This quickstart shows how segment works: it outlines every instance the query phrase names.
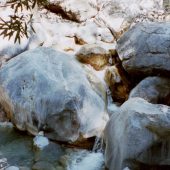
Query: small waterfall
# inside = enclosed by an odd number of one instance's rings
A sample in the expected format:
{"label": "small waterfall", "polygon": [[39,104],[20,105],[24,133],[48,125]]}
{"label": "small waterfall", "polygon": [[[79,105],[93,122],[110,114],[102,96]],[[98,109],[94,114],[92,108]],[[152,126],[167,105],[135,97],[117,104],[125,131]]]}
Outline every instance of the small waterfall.
{"label": "small waterfall", "polygon": [[68,165],[67,170],[104,170],[105,166],[104,165],[104,158],[103,151],[104,153],[103,146],[103,142],[102,138],[98,137],[96,137],[94,145],[92,151],[84,150],[80,150],[70,156],[71,160],[69,164]]}
{"label": "small waterfall", "polygon": [[[104,157],[103,141],[102,137],[96,137],[95,140],[93,147],[93,148],[91,151],[85,150],[80,149],[75,152],[73,152],[69,155],[69,159],[67,165],[67,170],[105,170]],[[95,70],[91,67],[90,66],[86,67],[87,71],[89,71],[89,70],[99,79],[105,90],[107,90],[107,86],[104,79],[105,73],[106,70],[98,71]],[[111,97],[110,98],[109,100],[111,100]],[[111,103],[113,101],[109,102]]]}
{"label": "small waterfall", "polygon": [[95,142],[93,147],[92,152],[99,153],[99,152],[103,153],[103,139],[99,137],[96,137]]}
{"label": "small waterfall", "polygon": [[111,92],[108,88],[107,91],[107,111],[109,115],[110,118],[111,116],[111,115],[115,113],[118,109],[119,108],[116,104],[115,102],[114,104],[111,94]]}

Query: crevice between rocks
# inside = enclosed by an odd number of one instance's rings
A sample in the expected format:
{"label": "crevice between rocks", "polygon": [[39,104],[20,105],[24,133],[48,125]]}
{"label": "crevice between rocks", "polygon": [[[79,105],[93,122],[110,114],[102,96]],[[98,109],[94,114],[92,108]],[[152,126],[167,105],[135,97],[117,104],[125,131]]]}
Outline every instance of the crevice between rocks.
{"label": "crevice between rocks", "polygon": [[61,16],[63,19],[69,20],[73,22],[80,23],[79,19],[77,18],[76,14],[69,10],[70,11],[65,11],[59,3],[55,4],[49,4],[45,6],[45,10],[46,9],[51,12]]}

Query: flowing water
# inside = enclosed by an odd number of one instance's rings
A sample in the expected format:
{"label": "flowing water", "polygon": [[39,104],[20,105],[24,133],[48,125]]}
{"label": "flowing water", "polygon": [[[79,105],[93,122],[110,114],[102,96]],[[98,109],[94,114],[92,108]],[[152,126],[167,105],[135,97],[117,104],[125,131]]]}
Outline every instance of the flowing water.
{"label": "flowing water", "polygon": [[93,150],[91,151],[83,149],[67,148],[53,142],[50,142],[48,146],[47,146],[42,150],[37,150],[33,145],[33,137],[28,135],[23,134],[13,129],[11,124],[0,123],[0,160],[6,158],[8,163],[10,166],[25,167],[32,169],[32,166],[36,165],[36,167],[39,166],[39,170],[42,170],[41,165],[44,169],[44,166],[48,165],[48,170],[56,169],[56,170],[60,169],[65,170],[104,170],[104,159],[101,147],[102,146],[100,138],[96,138],[96,141]]}
{"label": "flowing water", "polygon": [[104,158],[102,153],[100,152],[90,152],[86,150],[81,150],[76,153],[72,153],[72,159],[70,163],[68,165],[67,170],[103,170],[104,168]]}

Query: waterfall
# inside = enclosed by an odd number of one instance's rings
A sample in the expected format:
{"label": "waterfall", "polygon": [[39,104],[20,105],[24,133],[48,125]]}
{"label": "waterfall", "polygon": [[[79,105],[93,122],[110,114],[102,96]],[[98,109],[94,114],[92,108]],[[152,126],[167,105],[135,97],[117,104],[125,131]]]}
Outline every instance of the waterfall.
{"label": "waterfall", "polygon": [[94,145],[92,151],[93,152],[99,153],[99,152],[103,153],[103,139],[100,137],[96,137]]}

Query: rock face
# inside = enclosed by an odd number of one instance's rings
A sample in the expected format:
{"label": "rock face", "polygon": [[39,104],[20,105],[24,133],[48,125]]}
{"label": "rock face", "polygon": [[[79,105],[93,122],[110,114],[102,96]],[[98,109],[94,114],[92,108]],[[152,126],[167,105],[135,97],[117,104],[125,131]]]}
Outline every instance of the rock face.
{"label": "rock face", "polygon": [[166,165],[170,165],[169,161],[170,157],[169,150],[170,152],[170,142],[169,138],[170,134],[170,107],[163,105],[151,104],[143,99],[139,98],[131,98],[121,106],[121,108],[113,114],[109,122],[106,127],[105,134],[105,139],[106,147],[105,156],[106,166],[111,170],[121,170],[126,167],[134,170],[141,169],[139,165],[144,164],[149,166],[154,165],[158,165],[162,166]]}
{"label": "rock face", "polygon": [[148,77],[141,81],[131,92],[129,96],[129,98],[136,97],[140,97],[146,100],[151,103],[158,104],[163,104],[170,105],[170,79],[163,78],[159,77]]}
{"label": "rock face", "polygon": [[98,45],[94,44],[87,44],[89,45],[84,45],[76,54],[77,59],[81,62],[86,64],[90,64],[94,69],[99,70],[103,69],[105,66],[109,64],[109,60],[110,56],[108,55],[107,51]]}
{"label": "rock face", "polygon": [[44,130],[47,137],[56,140],[69,142],[69,141],[73,142],[79,139],[80,136],[86,138],[98,135],[101,133],[106,123],[107,117],[105,113],[105,101],[94,91],[93,91],[84,71],[77,61],[75,61],[73,57],[56,51],[49,48],[43,48],[43,47],[23,53],[11,60],[1,68],[0,73],[0,103],[17,128],[21,130],[26,130],[32,134],[37,134],[37,131]]}
{"label": "rock face", "polygon": [[124,67],[133,77],[137,77],[155,75],[160,75],[169,76],[170,70],[170,57],[169,53],[170,39],[170,33],[169,26],[170,28],[170,23],[141,23],[143,24],[138,24],[131,29],[127,32],[120,38],[118,42],[117,49],[118,53],[122,60]]}

